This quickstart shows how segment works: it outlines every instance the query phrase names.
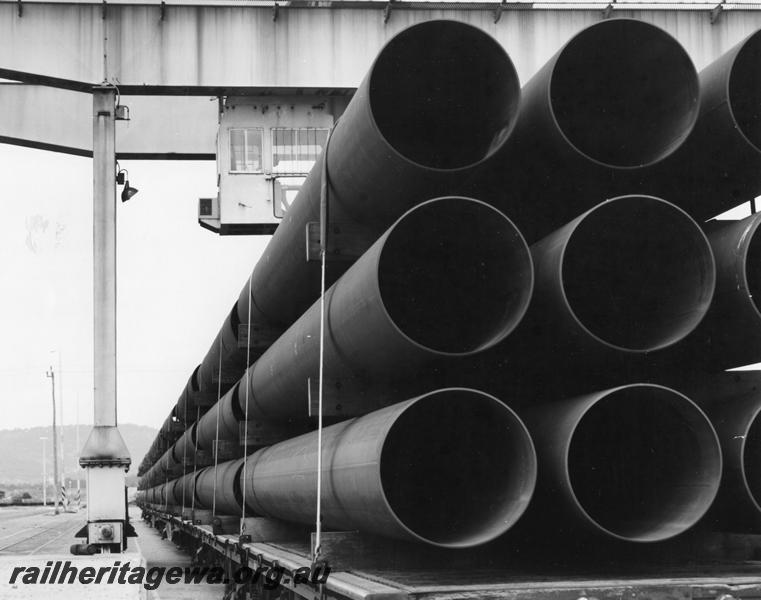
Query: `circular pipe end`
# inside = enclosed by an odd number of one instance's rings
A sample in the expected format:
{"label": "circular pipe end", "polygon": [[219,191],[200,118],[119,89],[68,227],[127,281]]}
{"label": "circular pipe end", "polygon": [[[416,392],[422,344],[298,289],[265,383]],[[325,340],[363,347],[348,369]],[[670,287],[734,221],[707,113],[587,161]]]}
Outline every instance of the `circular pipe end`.
{"label": "circular pipe end", "polygon": [[570,488],[579,509],[595,528],[613,537],[632,542],[654,542],[669,539],[691,528],[709,509],[718,491],[722,470],[722,458],[717,435],[704,413],[688,398],[668,388],[647,384],[637,384],[610,390],[602,394],[588,407],[574,428],[567,451],[567,475]]}
{"label": "circular pipe end", "polygon": [[682,144],[693,128],[699,112],[699,86],[697,74],[689,56],[680,44],[664,30],[645,22],[632,19],[610,19],[587,27],[568,42],[559,53],[553,68],[549,92],[551,109],[556,122],[569,144],[589,159],[612,168],[635,168],[655,163],[668,156]]}
{"label": "circular pipe end", "polygon": [[396,419],[385,439],[381,455],[381,482],[388,505],[402,526],[415,537],[430,544],[450,548],[472,547],[492,540],[504,533],[518,520],[528,506],[536,484],[537,458],[528,431],[514,412],[494,397],[474,390],[453,388],[436,391],[417,399]]}
{"label": "circular pipe end", "polygon": [[761,74],[758,69],[761,62],[761,29],[746,39],[735,58],[730,71],[728,90],[729,98],[729,107],[737,128],[743,136],[754,148],[757,152],[761,152]]}
{"label": "circular pipe end", "polygon": [[460,197],[446,197],[428,201],[414,208],[401,217],[389,232],[378,262],[378,285],[383,304],[390,319],[400,332],[414,343],[436,353],[450,355],[468,355],[487,349],[506,337],[519,323],[527,310],[533,290],[533,265],[529,249],[520,232],[505,215],[481,201]]}
{"label": "circular pipe end", "polygon": [[753,222],[750,228],[746,230],[750,237],[744,259],[744,274],[746,289],[749,299],[759,318],[761,318],[761,232],[761,218],[752,217]]}
{"label": "circular pipe end", "polygon": [[517,73],[509,57],[499,43],[483,31],[466,23],[444,20],[433,20],[413,25],[398,34],[382,49],[371,70],[369,84],[370,105],[375,124],[385,140],[398,154],[422,167],[439,170],[453,170],[467,168],[486,160],[504,143],[514,126],[520,97],[520,86]]}
{"label": "circular pipe end", "polygon": [[761,407],[756,413],[750,423],[744,439],[741,452],[742,462],[742,476],[751,501],[761,516]]}
{"label": "circular pipe end", "polygon": [[579,325],[603,344],[624,352],[649,352],[667,347],[683,339],[701,322],[711,304],[715,288],[716,272],[713,254],[706,236],[692,218],[676,206],[655,197],[632,195],[611,199],[595,207],[578,220],[567,241],[563,253],[560,273],[562,290],[568,307]]}

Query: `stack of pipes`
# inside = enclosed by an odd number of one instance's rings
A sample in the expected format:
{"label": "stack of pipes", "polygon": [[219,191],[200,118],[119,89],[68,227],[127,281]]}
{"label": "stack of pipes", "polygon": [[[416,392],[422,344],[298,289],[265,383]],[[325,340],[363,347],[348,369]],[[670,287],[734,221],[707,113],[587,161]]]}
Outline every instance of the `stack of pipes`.
{"label": "stack of pipes", "polygon": [[[723,371],[761,360],[761,237],[756,235],[761,215],[727,223],[708,219],[761,193],[761,32],[756,32],[697,74],[687,53],[667,32],[640,20],[616,19],[599,22],[576,34],[522,87],[503,47],[476,27],[453,21],[426,21],[400,32],[382,49],[330,137],[330,141],[247,281],[207,355],[192,376],[141,465],[140,503],[164,509],[178,505],[215,510],[218,515],[269,517],[313,527],[316,522],[318,433],[310,410],[318,381],[335,418],[322,431],[321,520],[325,527],[360,531],[450,548],[476,547],[502,536],[519,521],[552,537],[583,533],[631,543],[664,542],[704,522],[718,529],[761,532],[761,376]],[[307,225],[319,221],[326,188],[329,207],[328,233],[349,230],[357,259],[327,261],[323,312],[318,268],[307,260]],[[307,432],[264,447],[244,445],[241,457],[194,469],[186,457],[219,453],[220,443],[239,445],[243,423]],[[217,394],[208,407],[193,401],[198,393]],[[237,342],[245,329],[249,348]]]}

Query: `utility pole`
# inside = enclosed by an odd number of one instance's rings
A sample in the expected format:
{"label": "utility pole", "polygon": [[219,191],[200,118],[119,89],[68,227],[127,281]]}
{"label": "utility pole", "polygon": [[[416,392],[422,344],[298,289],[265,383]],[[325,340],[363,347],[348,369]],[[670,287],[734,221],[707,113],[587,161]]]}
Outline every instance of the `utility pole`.
{"label": "utility pole", "polygon": [[47,506],[47,483],[46,460],[46,443],[47,437],[40,437],[43,443],[42,448],[42,479],[43,501],[43,506]]}
{"label": "utility pole", "polygon": [[60,419],[59,444],[59,450],[61,458],[61,478],[60,482],[56,481],[56,487],[60,490],[65,489],[66,466],[66,462],[64,438],[64,415],[63,392],[62,365],[62,354],[59,349],[49,351],[58,355],[58,404],[61,412]]}
{"label": "utility pole", "polygon": [[[79,395],[77,392],[76,399],[76,447],[78,454],[81,450],[80,439],[80,425],[79,402]],[[81,502],[81,473],[79,469],[81,469],[77,463],[78,468],[76,472],[77,482],[77,487],[76,496],[78,509]]]}
{"label": "utility pole", "polygon": [[57,439],[56,418],[55,393],[55,373],[51,364],[50,369],[46,372],[46,376],[51,379],[52,404],[53,406],[53,451],[54,473],[55,490],[54,497],[54,514],[59,514],[58,501],[58,468],[57,447],[58,443]]}
{"label": "utility pole", "polygon": [[65,489],[65,481],[66,463],[64,439],[64,415],[63,392],[62,367],[62,353],[57,349],[58,359],[58,397],[61,415],[60,416],[60,443],[61,465],[61,475],[60,488]]}

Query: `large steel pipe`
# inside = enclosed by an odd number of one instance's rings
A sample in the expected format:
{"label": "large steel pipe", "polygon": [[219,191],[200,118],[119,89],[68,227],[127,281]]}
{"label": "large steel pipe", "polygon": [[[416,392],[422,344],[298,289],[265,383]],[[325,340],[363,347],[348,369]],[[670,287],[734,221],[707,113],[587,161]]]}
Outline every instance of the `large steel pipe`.
{"label": "large steel pipe", "polygon": [[138,475],[141,476],[145,474],[166,451],[171,444],[170,441],[174,424],[173,414],[170,413],[160,428],[149,449],[139,466]]}
{"label": "large steel pipe", "polygon": [[[717,263],[717,293],[705,330],[712,341],[711,355],[713,360],[729,367],[740,366],[761,360],[761,233],[759,229],[761,214],[757,214],[741,221],[725,225],[710,233],[709,237]],[[761,162],[757,167],[761,173]]]}
{"label": "large steel pipe", "polygon": [[[186,425],[193,423],[197,420],[197,408],[192,401],[193,394],[199,391],[199,375],[202,365],[198,365],[190,377],[177,402],[173,411],[173,415],[182,423]],[[205,410],[201,408],[201,413]]]}
{"label": "large steel pipe", "polygon": [[[369,241],[375,239],[402,213],[426,199],[448,193],[458,180],[493,154],[507,138],[514,124],[520,93],[517,72],[501,45],[479,29],[461,22],[439,20],[416,24],[393,37],[381,51],[334,130],[331,138],[327,168],[330,176],[330,221],[362,226]],[[223,392],[246,370],[245,351],[238,348],[237,333],[239,323],[248,324],[250,315],[252,332],[285,329],[309,307],[319,293],[318,272],[304,260],[306,253],[305,229],[308,222],[318,221],[324,153],[310,174],[251,275],[251,288],[248,280],[198,370],[197,387],[202,391],[217,391],[214,375],[222,362]],[[346,261],[329,265],[328,284],[334,281],[350,266]],[[261,352],[253,351],[248,358],[253,362]]]}
{"label": "large steel pipe", "polygon": [[721,444],[724,460],[724,468],[722,482],[718,497],[711,511],[711,521],[720,530],[744,533],[761,533],[761,373],[757,371],[717,373],[708,375],[691,374],[675,385],[693,398],[707,414],[717,432]]}
{"label": "large steel pipe", "polygon": [[[469,356],[496,345],[516,327],[529,305],[533,283],[533,269],[528,248],[520,233],[501,212],[479,201],[454,196],[428,201],[404,214],[326,294],[326,319],[324,376],[331,381],[361,380],[386,384],[414,375],[418,367],[437,358]],[[320,305],[318,301],[249,369],[237,389],[241,413],[245,413],[248,399],[248,417],[278,419],[305,416],[308,403],[307,378],[318,379],[319,363]],[[198,439],[203,448],[209,443],[205,426]]]}
{"label": "large steel pipe", "polygon": [[675,39],[655,25],[632,19],[610,19],[593,24],[572,37],[523,87],[519,114],[513,134],[501,150],[470,183],[467,190],[494,202],[509,214],[530,242],[537,240],[605,198],[626,192],[638,169],[661,161],[679,147],[693,129],[698,113],[698,81],[695,69],[688,55]]}
{"label": "large steel pipe", "polygon": [[669,388],[650,384],[634,384],[526,409],[521,413],[535,442],[539,460],[538,503],[530,509],[537,526],[552,524],[559,535],[569,535],[584,530],[632,542],[654,542],[674,537],[697,523],[710,507],[718,491],[722,470],[722,456],[716,433],[704,413],[687,397]]}
{"label": "large steel pipe", "polygon": [[[367,532],[451,548],[471,547],[490,541],[508,530],[525,510],[532,495],[536,476],[535,454],[530,437],[518,416],[494,397],[474,390],[450,388],[433,392],[327,428],[323,430],[322,520],[326,526]],[[317,433],[309,433],[251,454],[241,475],[246,505],[257,514],[305,524],[315,523]]]}
{"label": "large steel pipe", "polygon": [[689,364],[694,369],[699,368],[716,372],[761,361],[761,229],[761,213],[736,222],[716,222],[711,224],[708,235],[716,261],[717,271],[716,291],[713,303],[704,321],[693,335],[682,345],[678,346],[666,356],[655,360],[661,364]]}
{"label": "large steel pipe", "polygon": [[195,504],[194,496],[196,488],[196,481],[200,474],[200,470],[194,473],[192,472],[180,477],[176,481],[174,491],[174,498],[177,504],[189,508],[193,507]]}
{"label": "large steel pipe", "polygon": [[[334,130],[329,146],[327,167],[330,179],[330,217],[332,222],[352,222],[367,227],[368,246],[405,211],[426,199],[450,193],[453,185],[501,146],[514,125],[520,91],[516,71],[501,45],[478,28],[460,22],[436,20],[413,25],[390,40],[377,57]],[[250,310],[254,330],[290,326],[311,304],[319,294],[319,273],[305,261],[306,249],[305,224],[319,220],[323,152],[253,271],[250,298],[248,280],[243,287],[237,305],[237,320],[230,314],[220,332],[223,342],[223,369],[229,373],[229,365],[240,359],[231,336],[237,333],[237,322],[247,324]],[[215,340],[202,366],[201,390],[211,386],[209,375],[217,368],[219,341]],[[331,284],[350,264],[334,263],[329,266],[328,280]]]}
{"label": "large steel pipe", "polygon": [[[590,370],[599,381],[601,365],[608,365],[613,373],[620,362],[636,359],[639,364],[650,353],[674,344],[689,334],[700,322],[709,308],[715,287],[715,265],[708,240],[696,223],[682,210],[660,199],[647,196],[623,196],[603,202],[531,247],[536,273],[536,280],[533,303],[519,330],[487,356],[473,359],[496,367],[500,378],[529,378],[550,361],[554,368],[582,376],[587,390]],[[541,361],[536,360],[537,352],[544,354]]]}
{"label": "large steel pipe", "polygon": [[215,508],[215,514],[238,516],[242,516],[242,492],[240,484],[240,477],[243,465],[243,459],[218,464],[216,467],[208,467],[199,472],[196,482],[196,498],[202,508],[210,509]]}
{"label": "large steel pipe", "polygon": [[700,114],[693,133],[682,147],[654,171],[644,173],[641,188],[664,194],[700,220],[706,220],[761,194],[761,70],[761,29],[746,38],[700,72]]}
{"label": "large steel pipe", "polygon": [[154,464],[143,476],[142,478],[146,483],[146,485],[155,485],[159,482],[164,480],[167,473],[169,471],[178,464],[174,459],[174,447],[170,447]]}
{"label": "large steel pipe", "polygon": [[[158,486],[157,497],[159,503],[165,506],[173,506],[178,504],[175,498],[174,493],[177,480],[172,480]],[[181,505],[181,498],[179,503]]]}
{"label": "large steel pipe", "polygon": [[196,430],[197,424],[193,423],[171,448],[171,457],[175,463],[183,464],[188,463],[192,464],[194,460],[194,456],[196,451]]}
{"label": "large steel pipe", "polygon": [[245,369],[248,366],[246,362],[247,353],[245,348],[240,348],[238,341],[238,330],[240,322],[238,312],[238,305],[236,301],[196,372],[198,389],[217,392],[219,383],[223,394],[230,386],[230,381],[235,381]]}
{"label": "large steel pipe", "polygon": [[213,452],[213,441],[218,440],[232,441],[237,442],[239,438],[239,423],[245,419],[238,398],[238,383],[222,397],[198,422],[196,432],[197,447],[208,452]]}

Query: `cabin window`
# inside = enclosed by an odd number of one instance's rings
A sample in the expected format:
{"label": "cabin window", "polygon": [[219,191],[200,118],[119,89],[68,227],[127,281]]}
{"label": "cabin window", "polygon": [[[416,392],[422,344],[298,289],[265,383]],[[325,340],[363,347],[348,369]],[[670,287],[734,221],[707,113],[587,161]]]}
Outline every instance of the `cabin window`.
{"label": "cabin window", "polygon": [[230,136],[230,172],[237,173],[259,173],[263,171],[262,162],[262,156],[263,128],[236,128],[229,130]]}
{"label": "cabin window", "polygon": [[328,128],[272,128],[273,171],[277,173],[304,174],[309,172],[320,154],[325,144],[328,133]]}

